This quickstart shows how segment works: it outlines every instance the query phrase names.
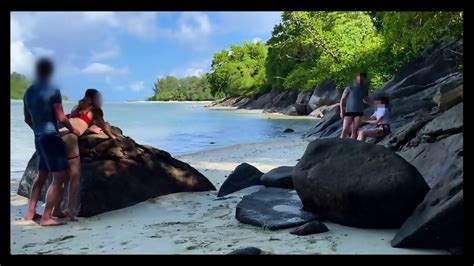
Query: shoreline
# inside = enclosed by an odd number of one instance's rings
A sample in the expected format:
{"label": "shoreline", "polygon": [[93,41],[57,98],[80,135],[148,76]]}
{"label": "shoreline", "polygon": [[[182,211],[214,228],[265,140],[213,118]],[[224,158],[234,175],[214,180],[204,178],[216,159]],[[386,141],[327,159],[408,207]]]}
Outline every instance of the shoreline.
{"label": "shoreline", "polygon": [[205,106],[208,110],[215,111],[222,111],[233,112],[241,114],[259,114],[263,115],[268,118],[272,119],[304,119],[315,120],[319,120],[321,119],[311,116],[307,115],[305,116],[301,115],[295,116],[288,115],[276,112],[266,112],[262,109],[239,109],[238,107],[220,106],[217,107],[213,106]]}
{"label": "shoreline", "polygon": [[[23,221],[22,217],[25,212],[27,199],[15,194],[15,182],[11,180],[11,254],[209,254],[225,254],[239,248],[254,246],[261,249],[268,254],[447,254],[442,250],[427,250],[391,248],[390,241],[397,230],[363,229],[353,228],[325,222],[330,231],[326,233],[300,237],[289,234],[290,229],[271,231],[240,223],[235,218],[235,208],[242,196],[262,188],[258,186],[251,187],[232,194],[222,199],[216,199],[217,191],[175,193],[148,200],[127,208],[117,210],[86,218],[79,218],[80,222],[69,222],[63,226],[48,228],[42,228],[34,222]],[[181,160],[190,164],[207,177],[218,189],[226,177],[238,164],[246,162],[265,172],[275,167],[285,165],[295,165],[309,143],[303,140],[280,140],[246,144],[241,144],[175,156]]]}

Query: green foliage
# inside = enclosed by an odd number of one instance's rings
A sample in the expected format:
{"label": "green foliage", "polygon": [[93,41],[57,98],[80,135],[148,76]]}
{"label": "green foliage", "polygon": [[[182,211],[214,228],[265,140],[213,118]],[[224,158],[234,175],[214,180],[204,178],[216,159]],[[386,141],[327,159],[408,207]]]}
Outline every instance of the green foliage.
{"label": "green foliage", "polygon": [[354,77],[354,73],[362,69],[367,69],[370,65],[371,55],[380,48],[382,41],[369,15],[363,12],[284,12],[282,16],[282,23],[276,26],[273,32],[272,37],[268,42],[270,52],[266,63],[267,69],[267,79],[273,88],[286,89],[311,90],[323,81],[331,78],[341,87],[350,82]]}
{"label": "green foliage", "polygon": [[384,51],[386,59],[393,61],[389,66],[393,68],[388,70],[391,72],[398,70],[401,66],[420,54],[424,49],[440,40],[446,43],[463,39],[463,12],[383,12],[383,24],[382,33],[384,40]]}
{"label": "green foliage", "polygon": [[187,101],[192,101],[213,100],[215,99],[211,92],[209,83],[205,76],[198,77],[196,76],[192,76],[179,79],[173,76],[169,76],[162,78],[160,78],[155,82],[153,90],[154,90],[155,95],[147,100],[166,101],[170,100]]}
{"label": "green foliage", "polygon": [[267,83],[273,88],[285,90],[286,89],[311,90],[323,81],[329,79],[334,80],[340,89],[352,81],[357,71],[366,70],[374,88],[379,88],[397,72],[402,66],[439,40],[449,42],[463,39],[463,12],[283,12],[282,17],[282,22],[274,28],[271,39],[267,43],[269,50],[266,65]]}
{"label": "green foliage", "polygon": [[11,99],[22,99],[26,90],[31,84],[31,82],[23,75],[15,72],[11,74],[10,79]]}
{"label": "green foliage", "polygon": [[229,50],[224,50],[214,54],[211,67],[211,71],[207,76],[212,89],[212,94],[229,95],[239,95],[252,96],[261,91],[265,84],[265,62],[267,55],[267,48],[263,42],[251,43],[245,42],[242,46],[231,45]]}
{"label": "green foliage", "polygon": [[[252,96],[263,93],[270,89],[307,91],[313,89],[323,81],[332,79],[340,90],[353,81],[357,72],[366,71],[369,77],[372,91],[378,89],[408,62],[421,54],[423,50],[439,41],[446,43],[459,40],[462,46],[463,32],[463,12],[332,12],[319,11],[315,12],[283,12],[281,22],[274,27],[271,37],[266,44],[261,42],[255,43],[244,42],[241,46],[231,45],[229,49],[214,53],[211,69],[202,79],[209,82],[201,89],[196,89],[197,94],[202,94],[210,98],[221,98],[225,96]],[[154,98],[175,100],[193,98],[187,92],[189,85],[182,85],[187,83],[172,77],[168,77],[154,85],[158,90]],[[463,71],[462,65],[458,68]]]}

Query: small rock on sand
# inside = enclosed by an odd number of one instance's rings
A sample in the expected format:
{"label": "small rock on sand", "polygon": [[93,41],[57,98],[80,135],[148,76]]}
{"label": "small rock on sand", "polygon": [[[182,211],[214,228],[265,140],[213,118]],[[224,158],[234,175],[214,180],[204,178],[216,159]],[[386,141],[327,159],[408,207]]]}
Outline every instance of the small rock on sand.
{"label": "small rock on sand", "polygon": [[318,221],[312,221],[294,229],[295,230],[290,231],[290,234],[302,236],[327,232],[329,230],[326,225]]}
{"label": "small rock on sand", "polygon": [[227,254],[228,255],[260,255],[262,251],[260,249],[253,247],[245,247],[247,248],[243,248],[235,250]]}

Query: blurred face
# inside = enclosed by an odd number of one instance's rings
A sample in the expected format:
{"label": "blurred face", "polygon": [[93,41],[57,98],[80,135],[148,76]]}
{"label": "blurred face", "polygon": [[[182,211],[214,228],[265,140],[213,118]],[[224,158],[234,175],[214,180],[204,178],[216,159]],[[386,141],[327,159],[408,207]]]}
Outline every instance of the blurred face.
{"label": "blurred face", "polygon": [[364,77],[360,75],[357,75],[356,78],[357,84],[363,84],[364,80]]}
{"label": "blurred face", "polygon": [[99,93],[97,93],[93,100],[92,104],[97,107],[101,107],[102,105],[102,95]]}
{"label": "blurred face", "polygon": [[376,100],[375,102],[374,100],[374,105],[377,107],[385,107],[385,106],[384,102],[380,100]]}

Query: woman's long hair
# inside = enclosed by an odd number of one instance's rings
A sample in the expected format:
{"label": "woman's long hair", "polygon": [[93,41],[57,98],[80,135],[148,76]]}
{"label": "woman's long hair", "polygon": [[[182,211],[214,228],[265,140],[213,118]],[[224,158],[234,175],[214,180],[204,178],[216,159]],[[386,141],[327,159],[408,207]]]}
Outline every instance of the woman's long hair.
{"label": "woman's long hair", "polygon": [[83,98],[84,99],[79,100],[77,109],[75,109],[79,112],[83,111],[90,107],[90,106],[94,99],[99,93],[99,91],[95,89],[89,88],[91,89],[87,89]]}

